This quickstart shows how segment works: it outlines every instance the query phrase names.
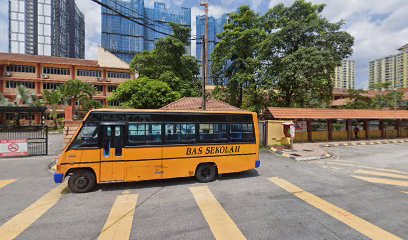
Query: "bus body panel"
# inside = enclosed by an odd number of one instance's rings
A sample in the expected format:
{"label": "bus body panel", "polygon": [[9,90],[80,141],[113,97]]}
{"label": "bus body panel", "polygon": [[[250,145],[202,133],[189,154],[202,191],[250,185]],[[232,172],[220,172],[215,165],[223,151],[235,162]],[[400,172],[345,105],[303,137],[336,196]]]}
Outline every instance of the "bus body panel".
{"label": "bus body panel", "polygon": [[[105,152],[103,146],[93,149],[70,149],[70,146],[79,133],[82,127],[91,113],[91,111],[86,116],[83,122],[65,148],[60,158],[57,163],[57,174],[61,174],[65,177],[68,171],[73,169],[84,168],[92,169],[96,176],[97,183],[124,181],[136,181],[185,177],[194,176],[197,166],[201,163],[212,163],[216,164],[219,174],[238,172],[254,169],[259,162],[259,134],[257,114],[253,113],[230,112],[218,112],[228,114],[251,114],[253,127],[255,138],[253,143],[228,142],[224,143],[204,143],[172,145],[167,144],[154,146],[129,146],[124,143],[121,156],[104,156]],[[132,110],[102,110],[108,112],[113,112],[119,114],[126,114]],[[145,110],[139,110],[145,112],[169,112],[167,111]],[[212,114],[217,112],[204,112],[203,115],[211,113]],[[111,153],[115,151],[115,148],[110,148]],[[196,115],[197,111],[190,111]],[[128,136],[124,133],[124,137]]]}

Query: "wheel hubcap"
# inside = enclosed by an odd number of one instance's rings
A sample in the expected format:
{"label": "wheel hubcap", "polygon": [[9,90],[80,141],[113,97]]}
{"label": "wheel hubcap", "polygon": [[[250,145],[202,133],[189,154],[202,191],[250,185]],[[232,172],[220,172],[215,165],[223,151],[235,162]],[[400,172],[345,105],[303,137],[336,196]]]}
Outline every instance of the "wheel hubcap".
{"label": "wheel hubcap", "polygon": [[75,181],[75,185],[79,188],[82,189],[86,187],[88,184],[88,179],[86,177],[82,176],[78,177]]}
{"label": "wheel hubcap", "polygon": [[202,176],[207,178],[208,177],[210,176],[211,170],[208,168],[204,169],[203,169],[201,173]]}

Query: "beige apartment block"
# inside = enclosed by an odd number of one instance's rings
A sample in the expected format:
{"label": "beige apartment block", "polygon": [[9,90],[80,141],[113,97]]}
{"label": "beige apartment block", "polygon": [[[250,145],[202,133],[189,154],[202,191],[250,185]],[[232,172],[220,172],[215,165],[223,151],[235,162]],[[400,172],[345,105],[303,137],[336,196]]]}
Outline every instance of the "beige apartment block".
{"label": "beige apartment block", "polygon": [[399,53],[395,55],[392,55],[369,62],[369,88],[373,90],[376,83],[390,83],[390,89],[408,88],[408,44],[407,44],[398,49]]}
{"label": "beige apartment block", "polygon": [[334,82],[334,86],[335,88],[348,89],[354,89],[355,87],[355,80],[356,76],[355,67],[355,62],[351,60],[342,60],[342,65],[338,67],[335,69]]}

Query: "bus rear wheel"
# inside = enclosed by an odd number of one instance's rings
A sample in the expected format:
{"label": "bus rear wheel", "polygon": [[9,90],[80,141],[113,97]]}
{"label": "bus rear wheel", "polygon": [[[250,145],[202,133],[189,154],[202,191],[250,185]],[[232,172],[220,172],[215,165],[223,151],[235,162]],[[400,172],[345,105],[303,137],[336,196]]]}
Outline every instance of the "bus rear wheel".
{"label": "bus rear wheel", "polygon": [[68,186],[73,193],[83,193],[91,191],[95,186],[96,184],[96,180],[95,176],[91,171],[87,170],[78,170],[74,172],[73,172],[68,181]]}
{"label": "bus rear wheel", "polygon": [[216,177],[217,171],[216,166],[213,164],[206,163],[206,164],[199,165],[196,170],[196,175],[195,175],[198,181],[198,182],[205,183],[214,181]]}

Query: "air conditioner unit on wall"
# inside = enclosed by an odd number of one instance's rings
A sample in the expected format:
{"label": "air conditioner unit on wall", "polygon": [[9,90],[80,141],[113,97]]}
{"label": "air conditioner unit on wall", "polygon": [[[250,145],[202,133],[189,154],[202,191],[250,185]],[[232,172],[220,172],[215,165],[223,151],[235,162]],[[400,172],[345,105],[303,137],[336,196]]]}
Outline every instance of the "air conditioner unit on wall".
{"label": "air conditioner unit on wall", "polygon": [[97,76],[97,81],[100,82],[102,81],[102,78],[98,77]]}
{"label": "air conditioner unit on wall", "polygon": [[41,74],[41,78],[48,79],[49,77],[49,75],[45,74]]}
{"label": "air conditioner unit on wall", "polygon": [[11,72],[7,72],[7,70],[4,74],[5,77],[12,77],[13,74]]}
{"label": "air conditioner unit on wall", "polygon": [[105,80],[108,82],[112,81],[108,78]]}

